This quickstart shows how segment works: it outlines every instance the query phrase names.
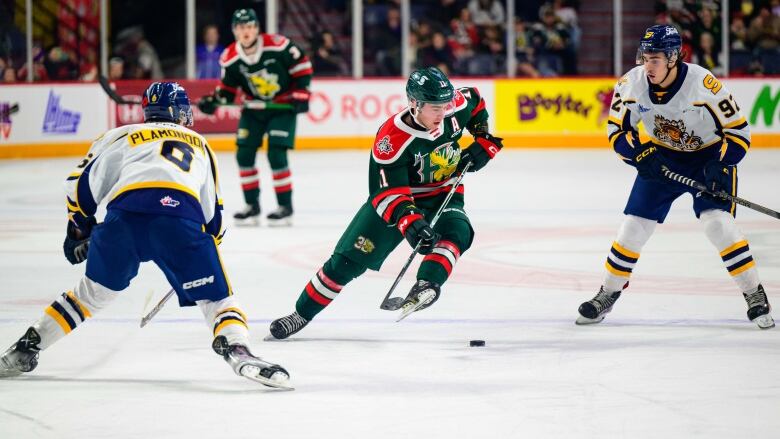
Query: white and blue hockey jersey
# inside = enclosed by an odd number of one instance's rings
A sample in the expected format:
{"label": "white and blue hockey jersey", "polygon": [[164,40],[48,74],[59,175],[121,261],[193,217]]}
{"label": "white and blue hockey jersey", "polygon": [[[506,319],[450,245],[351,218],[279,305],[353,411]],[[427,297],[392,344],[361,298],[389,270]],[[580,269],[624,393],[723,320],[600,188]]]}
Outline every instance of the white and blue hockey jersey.
{"label": "white and blue hockey jersey", "polygon": [[633,163],[633,158],[641,150],[637,124],[642,122],[653,143],[664,147],[659,149],[665,157],[688,162],[701,160],[701,164],[715,158],[728,165],[735,165],[743,158],[750,146],[750,133],[748,124],[742,115],[736,101],[725,85],[713,76],[711,72],[697,65],[680,63],[678,76],[670,87],[663,89],[649,82],[642,66],[637,66],[617,81],[612,100],[607,130],[610,144],[621,158],[628,163]]}
{"label": "white and blue hockey jersey", "polygon": [[98,204],[105,200],[109,202],[107,208],[115,208],[133,212],[178,216],[202,223],[207,232],[217,237],[221,230],[221,202],[216,159],[204,137],[185,127],[177,124],[156,122],[123,126],[107,132],[93,143],[86,157],[66,179],[67,205],[70,218],[80,226],[80,220],[95,214]]}

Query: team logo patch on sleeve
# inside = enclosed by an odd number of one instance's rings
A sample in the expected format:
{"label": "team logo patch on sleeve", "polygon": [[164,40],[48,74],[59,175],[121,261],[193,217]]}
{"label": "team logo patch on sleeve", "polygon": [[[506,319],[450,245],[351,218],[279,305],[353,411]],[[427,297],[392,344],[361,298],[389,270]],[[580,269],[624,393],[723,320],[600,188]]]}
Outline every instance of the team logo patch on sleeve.
{"label": "team logo patch on sleeve", "polygon": [[169,196],[165,196],[164,198],[160,199],[160,202],[163,206],[168,207],[176,207],[181,203]]}
{"label": "team logo patch on sleeve", "polygon": [[392,145],[390,141],[390,136],[386,135],[375,145],[377,154],[381,156],[390,155],[394,150]]}

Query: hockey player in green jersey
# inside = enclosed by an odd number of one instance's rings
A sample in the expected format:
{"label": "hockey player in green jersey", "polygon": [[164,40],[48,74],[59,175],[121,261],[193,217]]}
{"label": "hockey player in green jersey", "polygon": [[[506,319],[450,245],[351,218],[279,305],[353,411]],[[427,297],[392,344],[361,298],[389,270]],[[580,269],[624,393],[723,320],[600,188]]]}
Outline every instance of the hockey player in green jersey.
{"label": "hockey player in green jersey", "polygon": [[[413,248],[420,244],[419,252],[425,256],[417,273],[417,280],[403,303],[422,310],[438,300],[441,286],[449,277],[457,260],[471,245],[474,233],[464,209],[463,186],[459,186],[433,228],[428,224],[453,186],[460,171],[470,162],[469,172],[483,168],[502,147],[501,139],[488,133],[488,116],[484,102],[476,88],[454,88],[447,77],[434,66],[413,72],[405,85],[409,106],[386,121],[378,131],[372,150],[369,168],[369,195],[339,240],[332,255],[305,286],[296,303],[295,312],[272,322],[270,328],[272,338],[283,339],[297,332],[334,300],[345,285],[369,269],[378,270],[387,257],[405,238]],[[462,152],[458,142],[465,127],[477,140]]]}
{"label": "hockey player in green jersey", "polygon": [[[288,163],[287,151],[294,146],[297,114],[308,112],[309,87],[313,71],[309,59],[298,46],[284,36],[260,33],[256,13],[251,9],[240,9],[233,12],[232,27],[236,41],[225,49],[220,58],[223,73],[220,83],[213,94],[200,100],[199,109],[206,114],[213,114],[219,105],[231,103],[240,89],[250,103],[242,111],[237,134],[237,159],[246,207],[234,215],[237,224],[259,225],[260,207],[260,182],[258,170],[255,164],[257,151],[264,137],[268,133],[268,158],[273,175],[273,184],[279,208],[267,216],[269,225],[291,225],[293,215],[291,174]],[[258,109],[252,103],[266,104],[267,109]]]}

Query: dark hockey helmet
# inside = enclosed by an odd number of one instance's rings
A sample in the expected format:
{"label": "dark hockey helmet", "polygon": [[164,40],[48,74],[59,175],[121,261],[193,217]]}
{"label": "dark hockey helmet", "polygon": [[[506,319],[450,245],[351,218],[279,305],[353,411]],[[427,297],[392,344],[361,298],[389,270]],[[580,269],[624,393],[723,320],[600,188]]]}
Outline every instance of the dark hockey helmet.
{"label": "dark hockey helmet", "polygon": [[177,83],[173,82],[154,82],[144,91],[142,102],[142,106],[144,114],[144,122],[151,122],[158,121],[171,122],[190,127],[193,123],[193,116],[189,98],[184,88]]}
{"label": "dark hockey helmet", "polygon": [[412,72],[406,84],[406,93],[409,99],[413,99],[421,104],[426,103],[439,104],[451,102],[454,98],[455,90],[453,86],[447,77],[442,71],[435,67],[427,67]]}
{"label": "dark hockey helmet", "polygon": [[639,44],[636,59],[637,64],[643,64],[642,55],[646,53],[664,53],[667,58],[670,62],[678,62],[681,58],[681,53],[682,39],[676,27],[669,25],[653,25],[647,29]]}
{"label": "dark hockey helmet", "polygon": [[232,26],[234,29],[237,25],[242,24],[254,23],[257,25],[258,21],[257,16],[254,10],[250,8],[241,8],[243,9],[238,9],[233,13],[232,20]]}

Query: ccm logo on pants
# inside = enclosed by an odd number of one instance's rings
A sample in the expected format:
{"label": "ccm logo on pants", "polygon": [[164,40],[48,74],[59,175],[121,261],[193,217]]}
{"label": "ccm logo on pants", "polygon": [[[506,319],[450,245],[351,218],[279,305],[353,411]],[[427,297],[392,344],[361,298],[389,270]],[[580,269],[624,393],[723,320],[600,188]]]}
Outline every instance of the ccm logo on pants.
{"label": "ccm logo on pants", "polygon": [[182,286],[184,290],[188,289],[195,288],[208,284],[214,283],[214,277],[213,275],[208,277],[184,283]]}

